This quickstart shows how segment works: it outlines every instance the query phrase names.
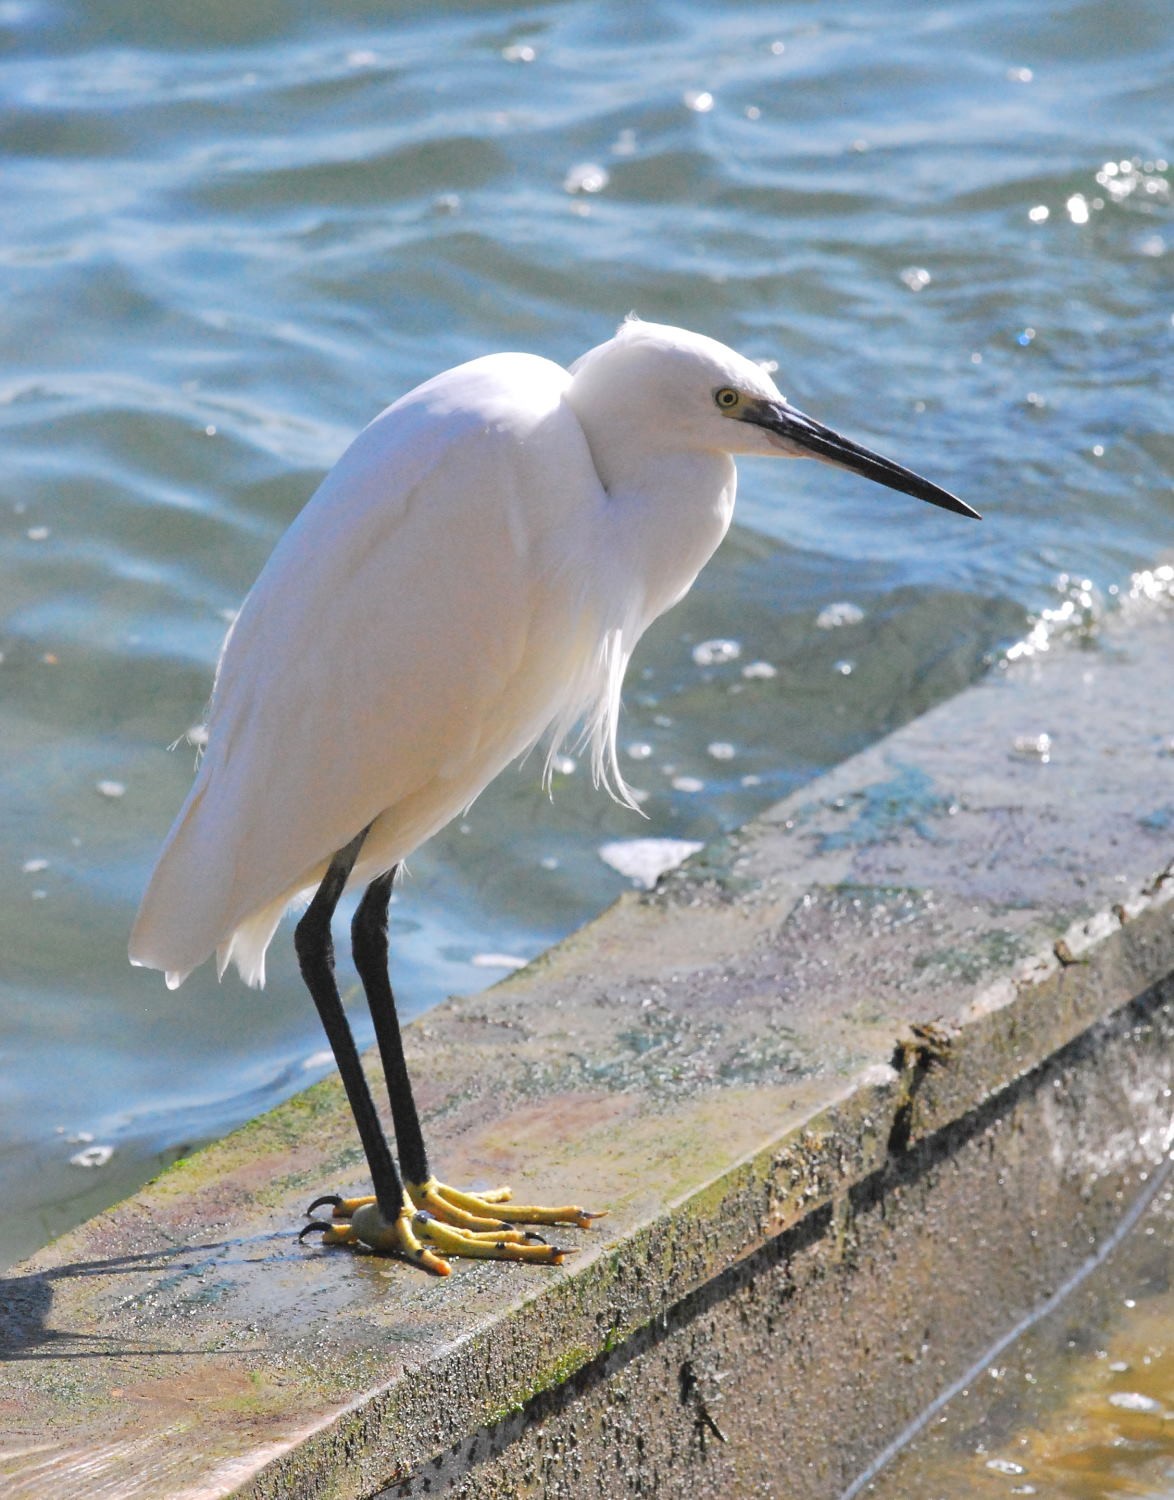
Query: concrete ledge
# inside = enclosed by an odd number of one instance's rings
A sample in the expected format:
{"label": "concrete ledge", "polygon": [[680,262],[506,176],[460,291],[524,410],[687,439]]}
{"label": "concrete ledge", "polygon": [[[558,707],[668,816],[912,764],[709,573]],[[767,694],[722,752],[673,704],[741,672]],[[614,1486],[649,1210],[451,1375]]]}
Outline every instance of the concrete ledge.
{"label": "concrete ledge", "polygon": [[[564,1273],[465,1264],[444,1284],[374,1258],[299,1249],[290,1232],[317,1191],[361,1186],[361,1162],[336,1082],[329,1080],[207,1150],[16,1269],[3,1285],[0,1319],[0,1476],[5,1496],[251,1496],[736,1494],[836,1496],[934,1394],[1087,1258],[1170,1148],[1174,976],[1174,773],[1168,710],[1174,619],[1159,611],[1116,624],[1099,648],[1026,663],[971,690],[855,759],[640,897],[632,896],[493,993],[448,1003],[411,1029],[409,1048],[438,1163],[454,1183],[509,1181],[525,1197],[568,1196],[612,1210]],[[1052,736],[1049,762],[1022,749],[1043,731]]]}

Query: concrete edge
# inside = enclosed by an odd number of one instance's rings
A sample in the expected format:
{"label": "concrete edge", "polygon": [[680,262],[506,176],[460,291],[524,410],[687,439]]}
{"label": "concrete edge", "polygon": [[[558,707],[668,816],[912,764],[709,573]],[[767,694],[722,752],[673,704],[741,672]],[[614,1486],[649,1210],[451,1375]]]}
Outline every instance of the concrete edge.
{"label": "concrete edge", "polygon": [[[1174,885],[1164,822],[1136,808],[1133,763],[1110,776],[1101,723],[1085,731],[1085,804],[1018,763],[987,786],[965,765],[943,773],[934,760],[943,722],[987,725],[1000,685],[984,683],[805,792],[799,834],[785,834],[779,810],[643,898],[628,898],[494,994],[428,1014],[431,1107],[457,1157],[481,1171],[506,1152],[499,1122],[508,1120],[514,1156],[535,1149],[583,1171],[612,1132],[617,1212],[610,1235],[591,1236],[571,1273],[527,1280],[478,1266],[442,1293],[411,1278],[385,1282],[375,1265],[290,1253],[288,1225],[304,1192],[356,1171],[358,1154],[336,1080],[325,1080],[48,1248],[10,1277],[9,1365],[0,1400],[18,1438],[0,1449],[13,1500],[36,1500],[84,1485],[91,1496],[365,1496],[397,1494],[604,1496],[642,1493],[640,1465],[605,1473],[619,1430],[643,1453],[667,1433],[658,1461],[661,1493],[832,1495],[980,1348],[994,1321],[1017,1317],[1118,1221],[1130,1194],[1169,1148]],[[617,1046],[652,991],[691,1047],[698,1017],[727,999],[750,1034],[781,1017],[806,1058],[829,1021],[842,1027],[809,1075],[773,1058],[745,1083],[666,1088],[651,1068],[614,1066]],[[829,909],[828,892],[913,890],[929,882],[946,889],[940,928],[884,933]],[[885,790],[882,825],[844,824],[842,787],[892,787],[891,763],[929,762],[906,792]],[[586,1015],[605,1081],[568,1116],[568,1040]],[[832,988],[779,988],[777,963],[826,940],[838,936]],[[1154,675],[1140,646],[1134,672],[1106,658],[1096,712],[1122,715]],[[746,1409],[718,1423],[710,1351],[736,1348]],[[795,1463],[766,1483],[767,1431],[755,1410],[789,1424]],[[1011,707],[1071,700],[1072,675],[1054,662]],[[941,1266],[986,1288],[981,1308],[941,1301]],[[974,788],[949,840],[927,826],[947,827],[943,775]],[[958,971],[920,962],[931,939],[984,959]],[[906,1329],[923,1316],[933,1324],[932,1358],[909,1351]],[[679,1191],[663,1193],[664,1153],[686,1141]],[[574,1451],[582,1460],[569,1490],[547,1459]],[[700,1150],[696,1132],[721,1125],[731,1149]],[[1016,942],[984,946],[973,937],[997,922]],[[784,1336],[754,1343],[755,1317]],[[1012,1261],[1004,1278],[990,1281],[996,1252]],[[1168,661],[1165,626],[1147,648]],[[1042,798],[1031,817],[1003,803]],[[1131,751],[1154,731],[1128,725]],[[638,1391],[618,1426],[614,1401]]]}
{"label": "concrete edge", "polygon": [[[295,1459],[284,1456],[232,1492],[253,1500],[313,1500],[336,1491],[340,1452],[378,1454],[385,1432],[414,1428],[433,1407],[438,1386],[466,1389],[470,1368],[506,1376],[491,1382],[480,1409],[461,1412],[462,1435],[448,1438],[425,1463],[390,1470],[381,1489],[391,1496],[440,1493],[474,1483],[485,1460],[498,1461],[510,1445],[696,1319],[746,1280],[841,1232],[852,1201],[883,1198],[897,1181],[912,1182],[950,1157],[1015,1104],[1023,1090],[1072,1053],[1086,1067],[1107,1035],[1125,1035],[1174,999],[1174,953],[1174,877],[1164,869],[1131,899],[1129,915],[1108,910],[1075,925],[1058,942],[1065,959],[1046,949],[979,994],[962,1025],[913,1024],[895,1043],[892,1062],[865,1068],[840,1095],[638,1227],[567,1280],[541,1291],[541,1337],[526,1327],[534,1302],[515,1308],[517,1352],[504,1361],[502,1324],[473,1332],[442,1362],[407,1371],[386,1389],[303,1440]],[[1174,1142],[1169,1133],[1138,1142],[1130,1167],[1158,1164]],[[599,1310],[616,1308],[619,1315],[601,1327]],[[1035,1018],[1046,1008],[1050,1023],[1042,1034]]]}

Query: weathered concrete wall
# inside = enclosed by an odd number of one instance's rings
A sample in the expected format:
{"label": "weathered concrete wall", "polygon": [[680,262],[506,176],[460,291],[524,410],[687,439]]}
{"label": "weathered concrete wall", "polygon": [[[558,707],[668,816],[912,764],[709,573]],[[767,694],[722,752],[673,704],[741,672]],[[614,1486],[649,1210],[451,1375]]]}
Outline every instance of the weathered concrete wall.
{"label": "weathered concrete wall", "polygon": [[[1101,649],[1027,663],[936,710],[693,862],[649,897],[632,897],[493,993],[447,1004],[410,1030],[409,1048],[436,1157],[449,1181],[485,1184],[507,1177],[526,1198],[569,1197],[611,1209],[565,1272],[466,1264],[444,1283],[372,1257],[299,1249],[290,1234],[310,1196],[362,1185],[358,1147],[333,1079],[248,1126],[15,1270],[3,1289],[0,1478],[5,1496],[252,1496],[729,1494],[835,1496],[934,1393],[1081,1262],[1169,1148],[1173,947],[1174,768],[1168,712],[1174,621],[1158,612],[1120,625]],[[1051,760],[1022,755],[1016,741],[1048,731]]]}
{"label": "weathered concrete wall", "polygon": [[[876,1454],[1012,1321],[1012,1312],[1040,1305],[1107,1235],[1153,1165],[1137,1138],[1149,1133],[1152,1152],[1168,1135],[1174,1064],[1173,978],[1143,995],[1008,1086],[861,1176],[842,1181],[812,1211],[715,1276],[527,1409],[464,1442],[383,1495],[540,1496],[606,1500],[615,1495],[777,1496],[795,1500],[840,1495]],[[656,1274],[655,1248],[636,1244],[624,1264],[640,1278]]]}

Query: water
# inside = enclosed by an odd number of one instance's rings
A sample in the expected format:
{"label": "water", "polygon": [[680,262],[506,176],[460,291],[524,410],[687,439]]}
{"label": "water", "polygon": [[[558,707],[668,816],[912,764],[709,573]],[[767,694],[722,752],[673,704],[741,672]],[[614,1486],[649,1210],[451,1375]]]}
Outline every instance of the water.
{"label": "water", "polygon": [[949,1402],[926,1413],[920,1430],[871,1481],[849,1491],[876,1500],[942,1500],[953,1495],[979,1500],[1034,1494],[1040,1500],[1099,1500],[1108,1496],[1150,1496],[1164,1500],[1174,1493],[1174,1287],[1171,1283],[1170,1245],[1174,1239],[1174,1202],[1168,1165],[1158,1172],[1135,1224],[1100,1264],[1066,1290],[1068,1294],[972,1372]]}
{"label": "water", "polygon": [[[557,776],[553,806],[540,799],[537,762],[508,775],[418,858],[393,915],[399,985],[408,1013],[486,982],[578,924],[626,886],[599,847],[636,836],[698,840],[729,827],[974,677],[1036,618],[1087,595],[1091,615],[1168,545],[1171,438],[1161,379],[1171,360],[1169,14],[1160,3],[902,6],[738,3],[305,5],[269,0],[154,5],[6,0],[0,6],[0,150],[3,168],[0,551],[0,964],[0,1261],[9,1260],[137,1185],[163,1162],[320,1075],[323,1043],[281,937],[263,995],[201,970],[178,994],[125,964],[125,938],[154,853],[191,777],[191,748],[166,749],[200,719],[224,625],[286,524],[352,435],[381,405],[433,371],[491,349],[524,348],[566,361],[607,336],[626,311],[698,328],[779,365],[779,384],[798,404],[954,489],[987,513],[980,528],[816,466],[744,465],[737,529],[693,596],[642,647],[627,693],[626,772],[647,794],[647,824],[585,791],[581,765]],[[738,643],[730,659],[695,649],[715,639]]]}

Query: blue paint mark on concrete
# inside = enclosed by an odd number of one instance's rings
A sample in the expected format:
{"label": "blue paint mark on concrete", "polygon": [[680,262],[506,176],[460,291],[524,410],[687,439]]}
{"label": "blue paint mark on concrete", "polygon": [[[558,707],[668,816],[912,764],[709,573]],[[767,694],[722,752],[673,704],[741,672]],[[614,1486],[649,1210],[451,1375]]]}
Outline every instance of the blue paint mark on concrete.
{"label": "blue paint mark on concrete", "polygon": [[[893,778],[869,787],[843,800],[842,809],[850,821],[844,827],[821,834],[820,852],[869,846],[892,841],[909,828],[926,840],[937,841],[929,820],[949,815],[954,801],[939,792],[931,776],[917,766],[897,766]],[[835,807],[836,803],[822,803],[821,810]]]}

